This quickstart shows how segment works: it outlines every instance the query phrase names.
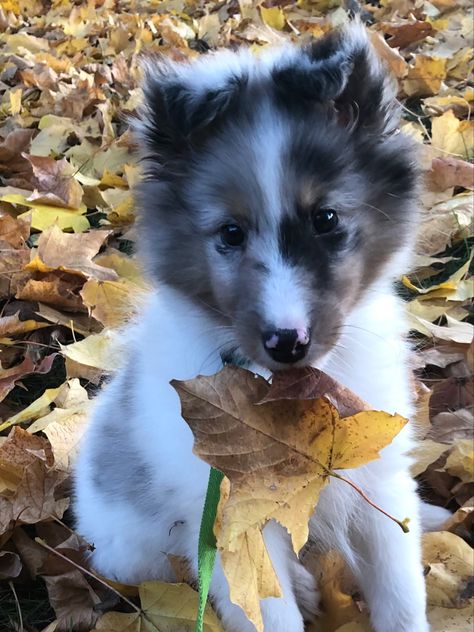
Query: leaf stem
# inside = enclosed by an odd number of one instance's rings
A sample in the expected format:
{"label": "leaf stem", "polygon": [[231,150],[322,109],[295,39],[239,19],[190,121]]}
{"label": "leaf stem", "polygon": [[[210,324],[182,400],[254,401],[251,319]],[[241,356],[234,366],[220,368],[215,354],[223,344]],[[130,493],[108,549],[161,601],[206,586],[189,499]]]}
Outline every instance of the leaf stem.
{"label": "leaf stem", "polygon": [[410,518],[406,518],[402,521],[398,519],[386,511],[370,499],[365,493],[359,486],[349,479],[339,474],[332,470],[327,470],[328,474],[334,478],[341,480],[350,485],[367,503],[390,519],[397,524],[405,534],[409,532],[408,523]]}

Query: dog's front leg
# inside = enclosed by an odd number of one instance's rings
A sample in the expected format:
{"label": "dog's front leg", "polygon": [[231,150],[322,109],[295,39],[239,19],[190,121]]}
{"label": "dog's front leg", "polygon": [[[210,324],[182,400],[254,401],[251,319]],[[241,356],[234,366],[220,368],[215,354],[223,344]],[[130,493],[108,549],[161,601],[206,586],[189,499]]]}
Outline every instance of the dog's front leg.
{"label": "dog's front leg", "polygon": [[406,517],[410,519],[408,533],[404,533],[398,525],[360,499],[357,506],[356,517],[349,531],[354,556],[351,562],[352,569],[368,603],[375,632],[428,632],[429,628],[426,616],[426,595],[421,556],[421,538],[419,516],[419,503],[414,484],[407,472],[401,471],[381,480],[374,471],[365,482],[370,481],[368,491],[370,498],[386,511],[401,519]]}
{"label": "dog's front leg", "polygon": [[[282,590],[283,598],[268,598],[261,601],[261,608],[265,632],[303,632],[304,628],[303,617],[297,605],[293,584],[294,566],[297,560],[289,545],[288,536],[283,528],[274,523],[269,523],[264,530],[265,542]],[[241,609],[230,601],[228,584],[218,559],[211,584],[211,599],[224,625],[225,632],[256,632],[253,624],[249,622]],[[307,601],[314,601],[314,610],[317,606],[317,595],[315,585],[310,586],[310,577],[307,573],[306,593],[305,597]],[[301,567],[302,572],[307,572]]]}

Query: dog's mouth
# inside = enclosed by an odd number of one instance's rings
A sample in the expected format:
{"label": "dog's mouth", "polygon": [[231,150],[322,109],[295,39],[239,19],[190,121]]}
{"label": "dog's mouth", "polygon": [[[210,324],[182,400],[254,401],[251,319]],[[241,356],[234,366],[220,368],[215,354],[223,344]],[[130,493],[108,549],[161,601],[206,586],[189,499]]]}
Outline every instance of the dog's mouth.
{"label": "dog's mouth", "polygon": [[297,358],[292,362],[279,362],[275,359],[267,358],[262,354],[258,357],[249,357],[249,355],[244,353],[240,347],[235,346],[221,352],[221,357],[223,366],[229,365],[238,366],[244,368],[248,368],[255,364],[271,372],[280,371],[287,371],[296,368],[303,368],[311,365],[312,358],[306,356],[301,358]]}

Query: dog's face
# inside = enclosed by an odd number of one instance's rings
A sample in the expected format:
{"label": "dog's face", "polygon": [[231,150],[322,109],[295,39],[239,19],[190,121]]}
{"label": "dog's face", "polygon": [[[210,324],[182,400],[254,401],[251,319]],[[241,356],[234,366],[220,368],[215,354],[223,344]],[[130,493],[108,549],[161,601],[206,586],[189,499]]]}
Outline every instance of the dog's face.
{"label": "dog's face", "polygon": [[397,124],[393,96],[360,26],[355,26],[331,35],[307,49],[288,49],[269,59],[253,60],[250,55],[218,54],[183,67],[168,63],[147,63],[146,108],[136,129],[146,146],[146,177],[137,194],[142,213],[142,236],[148,261],[158,280],[181,290],[204,306],[229,333],[229,346],[261,365],[274,369],[316,362],[337,344],[346,316],[381,277],[390,278],[396,258],[405,249],[413,230],[413,200],[415,180],[408,141],[393,131]]}

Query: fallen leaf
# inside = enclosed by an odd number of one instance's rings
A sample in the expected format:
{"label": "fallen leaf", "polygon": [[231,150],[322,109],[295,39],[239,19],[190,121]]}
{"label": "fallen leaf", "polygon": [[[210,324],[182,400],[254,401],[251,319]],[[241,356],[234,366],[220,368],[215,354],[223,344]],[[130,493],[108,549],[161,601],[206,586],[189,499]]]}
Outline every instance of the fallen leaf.
{"label": "fallen leaf", "polygon": [[81,232],[86,230],[91,226],[84,215],[88,209],[82,204],[75,210],[37,203],[28,199],[24,196],[17,194],[7,194],[0,197],[0,201],[7,202],[13,205],[18,205],[27,207],[31,209],[20,215],[19,218],[27,218],[31,220],[31,225],[35,230],[42,231],[56,224],[63,230],[72,230],[75,232]]}
{"label": "fallen leaf", "polygon": [[310,625],[308,632],[330,632],[341,629],[356,630],[360,629],[364,632],[372,632],[369,623],[368,612],[362,610],[352,595],[358,591],[354,581],[341,555],[335,551],[330,551],[326,554],[317,556],[314,569],[310,568],[317,578],[321,601],[321,614],[311,627]]}
{"label": "fallen leaf", "polygon": [[54,457],[56,468],[61,471],[72,472],[72,467],[77,455],[80,443],[88,422],[90,414],[90,408],[89,401],[80,404],[67,407],[57,407],[48,414],[43,416],[32,424],[28,429],[29,432],[35,433],[40,431],[44,433],[50,442]]}
{"label": "fallen leaf", "polygon": [[118,275],[112,269],[98,265],[91,260],[97,254],[102,245],[110,234],[110,231],[95,230],[87,233],[71,234],[63,233],[58,226],[52,226],[41,234],[38,241],[38,246],[32,259],[25,269],[31,271],[50,272],[56,269],[75,274],[80,274],[88,279],[92,278],[100,280],[116,280]]}
{"label": "fallen leaf", "polygon": [[445,530],[447,530],[461,537],[472,544],[472,536],[474,524],[474,497],[472,497],[449,518],[447,522],[443,525]]}
{"label": "fallen leaf", "polygon": [[[310,400],[281,400],[262,403],[269,390],[269,385],[264,379],[240,368],[227,366],[216,375],[183,382],[171,381],[181,398],[182,414],[195,436],[194,452],[209,464],[223,472],[231,482],[230,496],[223,509],[217,541],[218,550],[237,553],[243,537],[253,537],[256,528],[262,528],[268,520],[275,519],[289,531],[295,552],[299,551],[308,539],[308,523],[322,489],[329,481],[328,472],[335,469],[354,468],[378,457],[378,451],[387,445],[406,423],[403,418],[373,411],[364,411],[341,420],[335,407],[324,399]],[[255,569],[247,566],[247,580],[242,582],[242,570],[234,563],[228,570],[223,559],[225,571],[231,584],[235,601],[244,608],[249,601],[249,585],[255,591],[262,582]],[[247,614],[259,630],[262,625],[260,613],[255,611],[255,597],[252,602],[253,608]],[[240,584],[235,585],[229,573],[238,568]]]}
{"label": "fallen leaf", "polygon": [[81,341],[76,342],[72,344],[61,346],[61,352],[66,358],[66,359],[78,364],[99,369],[104,372],[112,372],[121,366],[121,354],[120,343],[118,335],[108,330],[105,330],[98,334],[93,334]]}
{"label": "fallen leaf", "polygon": [[447,322],[447,326],[442,326],[436,325],[422,318],[412,315],[409,321],[410,327],[420,332],[429,337],[466,344],[470,344],[473,340],[474,336],[474,326],[467,322],[459,322],[446,316]]}
{"label": "fallen leaf", "polygon": [[428,569],[426,580],[429,606],[434,606],[446,608],[459,608],[463,609],[473,603],[472,595],[468,588],[472,578],[472,571],[474,564],[474,552],[469,545],[456,535],[448,532],[426,533],[423,538],[423,554],[424,562]]}
{"label": "fallen leaf", "polygon": [[[410,66],[406,77],[403,81],[403,88],[406,94],[411,97],[416,96],[427,96],[436,94],[440,90],[441,84],[446,75],[446,60],[441,58],[435,58],[421,53],[416,55],[414,64]],[[432,140],[433,145],[437,146]]]}
{"label": "fallen leaf", "polygon": [[34,133],[32,129],[22,129],[18,128],[11,131],[4,137],[0,139],[0,174],[5,184],[20,187],[26,186],[31,188],[30,183],[32,172],[31,167],[26,159],[21,154],[28,150]]}
{"label": "fallen leaf", "polygon": [[416,477],[423,473],[431,464],[435,462],[445,453],[450,449],[448,445],[428,439],[423,439],[410,453],[410,455],[414,460],[410,468],[411,477]]}
{"label": "fallen leaf", "polygon": [[58,487],[64,482],[65,476],[52,468],[53,460],[48,440],[32,435],[18,427],[14,427],[7,438],[0,445],[0,480],[6,477],[11,479],[12,471],[16,477],[14,484],[14,491],[10,490],[8,494],[0,493],[0,534],[4,534],[15,526],[22,524],[34,524],[44,520],[51,520],[51,515],[61,518],[70,501],[58,492]]}
{"label": "fallen leaf", "polygon": [[380,33],[374,31],[370,31],[369,34],[371,42],[378,54],[386,63],[394,75],[399,79],[403,78],[407,75],[408,69],[408,64],[398,50],[390,46]]}
{"label": "fallen leaf", "polygon": [[24,157],[29,161],[32,166],[35,186],[38,190],[28,197],[28,201],[43,204],[69,208],[70,209],[78,209],[81,204],[83,193],[82,187],[74,177],[74,170],[64,158],[60,160],[55,160],[50,157],[35,156],[24,154]]}
{"label": "fallen leaf", "polygon": [[10,551],[0,551],[0,580],[9,580],[18,577],[22,569],[22,564],[18,554]]}
{"label": "fallen leaf", "polygon": [[33,420],[41,417],[50,410],[50,406],[54,401],[61,389],[59,386],[58,388],[46,389],[42,395],[35,400],[28,406],[18,413],[10,417],[7,421],[0,425],[1,430],[12,426],[18,424]]}
{"label": "fallen leaf", "polygon": [[104,281],[90,280],[86,282],[81,291],[81,295],[84,305],[89,308],[91,315],[106,327],[114,328],[122,325],[130,318],[140,299],[141,288],[134,283],[125,278],[121,278],[115,281]]}
{"label": "fallen leaf", "polygon": [[20,249],[25,246],[30,233],[30,224],[28,220],[24,219],[16,219],[7,214],[0,214],[0,240],[10,245],[15,249]]}
{"label": "fallen leaf", "polygon": [[472,157],[474,153],[474,121],[470,120],[459,120],[455,115],[452,110],[448,110],[440,116],[432,119],[432,146],[442,151],[455,156],[466,158]]}
{"label": "fallen leaf", "polygon": [[441,412],[433,416],[431,427],[428,437],[437,441],[447,444],[454,444],[461,440],[472,438],[474,430],[474,418],[472,410],[466,408],[462,408],[454,411]]}
{"label": "fallen leaf", "polygon": [[100,616],[101,599],[93,589],[81,572],[76,569],[72,569],[57,576],[42,576],[48,591],[49,600],[56,614],[58,621],[57,629],[65,632],[72,630],[79,632],[89,632]]}
{"label": "fallen leaf", "polygon": [[13,389],[17,381],[26,376],[35,373],[48,373],[51,369],[56,354],[51,354],[38,363],[37,364],[28,356],[19,364],[8,369],[2,369],[0,376],[0,401],[4,399],[7,394]]}
{"label": "fallen leaf", "polygon": [[384,22],[380,24],[381,31],[390,36],[387,41],[391,47],[405,47],[420,41],[433,33],[434,29],[430,22],[413,19],[403,20],[397,22]]}
{"label": "fallen leaf", "polygon": [[74,274],[63,272],[58,270],[48,273],[42,273],[38,274],[33,272],[23,276],[21,280],[18,280],[15,296],[18,299],[34,302],[42,302],[56,307],[75,312],[84,310],[84,305],[79,293],[84,284],[84,277]]}
{"label": "fallen leaf", "polygon": [[463,481],[468,483],[474,481],[474,446],[472,438],[459,441],[454,445],[453,449],[448,458],[446,464],[446,470],[451,474],[458,477]]}
{"label": "fallen leaf", "polygon": [[[158,629],[171,632],[194,632],[195,626],[195,620],[198,604],[198,594],[192,588],[185,584],[170,584],[162,582],[144,582],[139,587],[139,591],[141,606],[147,617]],[[207,605],[205,613],[203,631],[208,632],[222,632],[222,629],[212,609]]]}
{"label": "fallen leaf", "polygon": [[434,158],[432,162],[431,180],[440,190],[444,190],[454,186],[459,186],[470,189],[474,188],[474,164],[448,156]]}
{"label": "fallen leaf", "polygon": [[[144,582],[139,587],[139,595],[143,613],[128,614],[113,612],[106,613],[97,622],[96,627],[90,632],[158,632],[194,632],[196,616],[198,605],[198,595],[189,585],[158,582]],[[204,613],[203,632],[223,632],[216,615],[208,604]]]}
{"label": "fallen leaf", "polygon": [[24,320],[20,320],[18,312],[10,316],[4,316],[0,317],[0,338],[7,336],[14,336],[49,326],[48,323],[37,321],[30,319]]}
{"label": "fallen leaf", "polygon": [[285,16],[280,6],[274,6],[267,8],[262,5],[259,7],[260,11],[263,22],[267,25],[277,30],[281,30],[285,27],[286,21]]}

